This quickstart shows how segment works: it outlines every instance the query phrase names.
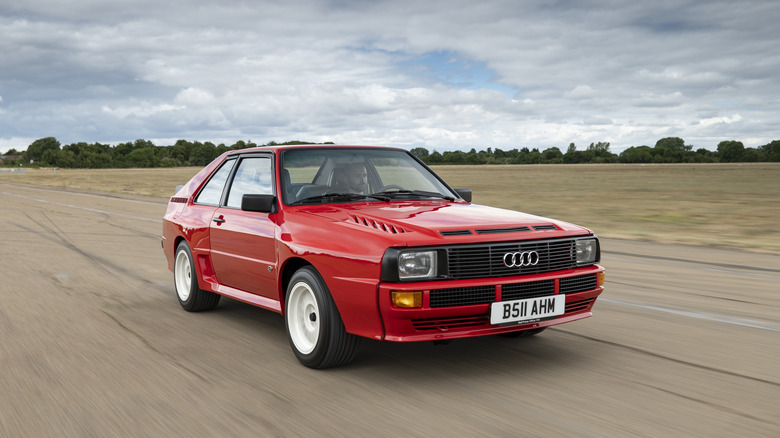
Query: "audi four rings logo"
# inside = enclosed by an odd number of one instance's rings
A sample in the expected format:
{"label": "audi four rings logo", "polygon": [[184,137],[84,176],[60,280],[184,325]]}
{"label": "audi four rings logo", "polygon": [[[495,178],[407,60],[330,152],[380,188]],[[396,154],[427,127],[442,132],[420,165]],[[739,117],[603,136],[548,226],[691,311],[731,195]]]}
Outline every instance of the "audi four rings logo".
{"label": "audi four rings logo", "polygon": [[518,252],[506,253],[503,258],[503,262],[505,266],[510,268],[519,267],[533,266],[537,265],[540,259],[539,254],[535,251],[525,251],[523,252]]}

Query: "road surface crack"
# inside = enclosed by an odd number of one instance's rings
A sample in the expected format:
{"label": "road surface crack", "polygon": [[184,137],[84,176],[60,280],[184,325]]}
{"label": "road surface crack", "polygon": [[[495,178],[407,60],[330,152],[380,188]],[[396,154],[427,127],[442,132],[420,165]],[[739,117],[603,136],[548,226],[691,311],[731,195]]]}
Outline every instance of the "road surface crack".
{"label": "road surface crack", "polygon": [[780,387],[780,383],[723,369],[713,367],[684,360],[675,358],[643,349],[611,341],[601,339],[581,334],[558,329],[562,333],[615,347],[626,349],[634,352],[680,364],[689,366],[734,377],[746,379],[761,383],[768,384],[776,387]]}
{"label": "road surface crack", "polygon": [[208,381],[205,377],[178,361],[173,357],[157,348],[147,339],[139,333],[121,322],[118,318],[104,309],[103,312],[117,324],[121,328],[135,337],[145,346],[155,353],[165,358],[172,363],[178,368],[186,371],[202,381],[206,382]]}
{"label": "road surface crack", "polygon": [[650,388],[684,399],[702,404],[711,408],[743,417],[752,420],[775,426],[780,425],[779,423],[747,413],[725,406],[705,400],[694,397],[646,383],[634,381],[636,384]]}

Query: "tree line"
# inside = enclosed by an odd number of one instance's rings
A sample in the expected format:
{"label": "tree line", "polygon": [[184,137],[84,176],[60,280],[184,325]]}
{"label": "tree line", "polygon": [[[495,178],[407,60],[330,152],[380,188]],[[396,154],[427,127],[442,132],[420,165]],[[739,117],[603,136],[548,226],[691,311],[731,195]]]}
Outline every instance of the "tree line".
{"label": "tree line", "polygon": [[[739,141],[723,141],[718,144],[716,152],[702,148],[695,150],[678,136],[659,139],[654,146],[632,146],[617,154],[609,152],[610,142],[591,143],[585,150],[578,150],[572,142],[565,153],[555,146],[544,150],[524,148],[507,150],[488,148],[478,152],[474,147],[468,152],[459,151],[431,152],[421,147],[414,148],[410,151],[428,164],[531,164],[596,163],[703,163],[726,162],[780,162],[780,139],[756,148],[747,148]],[[192,142],[180,139],[172,146],[157,146],[150,141],[141,139],[112,146],[108,144],[79,142],[63,146],[53,136],[35,140],[23,153],[12,149],[5,154],[4,165],[51,166],[62,168],[126,168],[204,166],[226,151],[256,147],[256,143],[239,141],[229,146],[222,144],[216,145],[210,142]],[[312,144],[308,142],[290,141],[283,143],[270,142],[266,145]]]}
{"label": "tree line", "polygon": [[[222,144],[216,145],[210,142],[192,142],[185,140],[179,140],[172,146],[158,146],[150,141],[141,139],[112,146],[108,144],[79,142],[63,146],[52,136],[33,141],[23,153],[12,149],[5,154],[4,164],[31,166],[50,166],[62,168],[140,168],[159,167],[204,166],[226,151],[256,147],[260,145],[241,140],[229,146]],[[310,142],[291,141],[283,143],[270,142],[265,146],[300,144],[313,144]]]}
{"label": "tree line", "polygon": [[555,146],[541,151],[537,148],[532,149],[526,148],[507,150],[489,148],[478,152],[474,148],[467,152],[458,151],[430,152],[424,148],[416,148],[410,151],[428,164],[550,164],[601,163],[704,163],[727,162],[780,162],[780,140],[775,140],[765,145],[755,148],[746,148],[740,141],[723,141],[718,144],[716,151],[700,148],[694,151],[692,146],[685,144],[684,140],[678,137],[669,137],[658,140],[654,146],[632,146],[617,154],[609,152],[610,142],[591,143],[585,150],[578,150],[572,142],[565,153]]}

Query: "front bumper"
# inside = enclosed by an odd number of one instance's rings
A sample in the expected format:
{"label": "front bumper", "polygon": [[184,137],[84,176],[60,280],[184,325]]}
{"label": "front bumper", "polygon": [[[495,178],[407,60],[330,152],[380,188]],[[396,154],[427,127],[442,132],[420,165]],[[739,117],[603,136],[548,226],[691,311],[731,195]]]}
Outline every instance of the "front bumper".
{"label": "front bumper", "polygon": [[[383,283],[379,285],[379,306],[384,328],[384,340],[398,342],[437,341],[520,331],[561,324],[589,317],[595,300],[604,291],[603,283],[599,282],[599,275],[603,279],[604,267],[596,266],[542,274],[513,277],[468,280],[409,283]],[[566,294],[565,314],[554,317],[505,325],[491,325],[490,320],[490,304],[494,302],[559,294]],[[398,308],[392,304],[391,296],[392,291],[423,291],[422,307],[415,309]]]}

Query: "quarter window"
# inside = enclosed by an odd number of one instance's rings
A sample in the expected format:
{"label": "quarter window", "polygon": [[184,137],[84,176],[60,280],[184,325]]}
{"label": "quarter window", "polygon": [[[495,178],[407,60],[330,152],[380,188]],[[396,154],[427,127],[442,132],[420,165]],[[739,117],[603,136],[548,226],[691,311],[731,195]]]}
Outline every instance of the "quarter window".
{"label": "quarter window", "polygon": [[195,200],[196,203],[215,205],[219,205],[227,179],[235,163],[235,160],[228,160],[213,175],[212,177],[203,188]]}

